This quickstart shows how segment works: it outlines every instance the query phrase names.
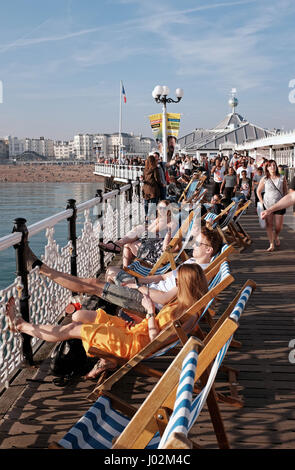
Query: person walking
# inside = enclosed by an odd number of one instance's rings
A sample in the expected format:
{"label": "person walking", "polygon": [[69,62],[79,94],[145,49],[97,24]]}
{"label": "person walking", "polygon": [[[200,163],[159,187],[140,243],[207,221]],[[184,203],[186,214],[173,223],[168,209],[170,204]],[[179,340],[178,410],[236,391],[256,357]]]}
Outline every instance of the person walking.
{"label": "person walking", "polygon": [[215,160],[214,165],[211,170],[211,174],[213,175],[213,179],[214,183],[213,188],[212,195],[218,194],[219,196],[220,192],[221,185],[222,183],[224,178],[225,170],[224,166],[222,165],[222,161],[218,156]]}
{"label": "person walking", "polygon": [[155,209],[160,197],[160,189],[162,182],[157,160],[154,155],[149,155],[146,161],[145,166],[143,173],[143,197],[145,201],[144,203],[145,215],[146,219],[150,216],[151,210],[150,204],[154,204]]}
{"label": "person walking", "polygon": [[[287,182],[285,176],[279,174],[278,168],[275,160],[269,160],[265,166],[265,175],[260,182],[257,189],[257,195],[261,203],[265,209],[269,209],[287,194],[288,190]],[[275,250],[275,246],[279,247],[280,245],[279,235],[283,226],[283,220],[286,209],[281,209],[274,212],[270,213],[265,217],[267,233],[270,245],[267,251],[271,252]],[[262,199],[262,193],[264,190],[264,196]]]}
{"label": "person walking", "polygon": [[230,204],[231,200],[234,196],[236,191],[237,186],[236,173],[233,167],[229,167],[228,172],[224,177],[223,181],[220,188],[220,193],[223,193],[224,197],[224,202],[226,206]]}

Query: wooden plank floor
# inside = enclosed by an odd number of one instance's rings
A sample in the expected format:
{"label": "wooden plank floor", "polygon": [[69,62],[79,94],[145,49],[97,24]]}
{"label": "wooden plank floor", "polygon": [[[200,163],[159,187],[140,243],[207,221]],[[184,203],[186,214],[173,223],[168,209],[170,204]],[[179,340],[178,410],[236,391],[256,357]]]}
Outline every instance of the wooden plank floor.
{"label": "wooden plank floor", "polygon": [[[253,238],[253,244],[240,254],[232,256],[231,267],[236,282],[222,294],[217,308],[220,313],[247,279],[253,279],[257,284],[257,289],[251,297],[240,323],[240,327],[235,337],[243,343],[241,349],[231,349],[225,362],[239,370],[239,391],[244,400],[244,407],[239,409],[223,404],[219,404],[231,446],[235,449],[295,449],[295,365],[290,363],[288,357],[290,351],[289,343],[295,336],[295,288],[294,275],[295,267],[294,230],[288,226],[283,227],[281,249],[271,253],[266,253],[267,241],[265,231],[260,228],[253,208],[243,217],[243,225]],[[59,388],[52,384],[52,377],[48,372],[49,360],[45,359],[38,370],[25,370],[14,382],[8,391],[0,397],[0,449],[21,449],[26,448],[45,449],[52,440],[58,440],[88,408],[90,403],[86,400],[86,396],[93,388],[93,381],[80,382],[65,388]],[[124,385],[116,388],[115,392],[131,404],[139,405],[153,386],[154,380],[149,378],[137,377],[131,373],[124,378]],[[192,437],[205,448],[218,448],[207,411],[205,408],[193,430]],[[225,387],[223,375],[218,378],[217,389],[223,391]],[[167,363],[163,358],[159,366],[165,368]]]}

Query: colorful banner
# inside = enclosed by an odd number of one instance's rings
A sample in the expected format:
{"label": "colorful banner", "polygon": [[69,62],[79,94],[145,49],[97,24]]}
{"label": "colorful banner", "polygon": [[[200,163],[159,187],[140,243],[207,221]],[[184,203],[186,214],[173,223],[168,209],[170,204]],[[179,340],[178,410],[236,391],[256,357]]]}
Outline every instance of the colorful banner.
{"label": "colorful banner", "polygon": [[149,116],[150,123],[154,139],[157,141],[163,142],[162,141],[162,114],[160,113],[158,114],[154,114]]}
{"label": "colorful banner", "polygon": [[[178,137],[180,125],[180,113],[167,113],[167,137],[172,136],[176,138]],[[150,123],[152,130],[154,139],[158,141],[162,142],[162,113],[157,113],[159,114],[154,114],[149,116]]]}
{"label": "colorful banner", "polygon": [[178,137],[180,125],[180,114],[178,113],[167,113],[167,136],[173,136],[176,138]]}

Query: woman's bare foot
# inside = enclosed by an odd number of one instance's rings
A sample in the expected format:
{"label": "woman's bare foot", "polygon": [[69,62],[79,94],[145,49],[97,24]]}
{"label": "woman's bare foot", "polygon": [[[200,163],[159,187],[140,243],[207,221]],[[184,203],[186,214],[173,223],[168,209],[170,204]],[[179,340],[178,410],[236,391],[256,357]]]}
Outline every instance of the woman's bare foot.
{"label": "woman's bare foot", "polygon": [[95,365],[90,372],[87,373],[84,377],[85,380],[91,379],[95,379],[105,371],[110,370],[115,370],[117,366],[116,360],[112,361],[113,360],[100,359]]}
{"label": "woman's bare foot", "polygon": [[9,330],[12,332],[17,332],[18,330],[17,326],[21,323],[22,319],[22,318],[18,311],[17,310],[14,297],[12,297],[14,296],[10,297],[6,305],[6,314],[8,321],[9,326]]}
{"label": "woman's bare foot", "polygon": [[280,240],[277,236],[275,240],[275,245],[278,247],[280,247]]}
{"label": "woman's bare foot", "polygon": [[273,252],[275,249],[274,245],[272,243],[270,246],[266,251],[269,252]]}

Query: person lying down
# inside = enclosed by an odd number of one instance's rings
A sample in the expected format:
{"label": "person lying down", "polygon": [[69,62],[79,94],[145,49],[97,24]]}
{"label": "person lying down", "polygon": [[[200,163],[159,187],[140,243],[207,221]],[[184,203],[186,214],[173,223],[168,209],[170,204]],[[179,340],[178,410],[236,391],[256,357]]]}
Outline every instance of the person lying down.
{"label": "person lying down", "polygon": [[[208,285],[203,269],[197,264],[184,264],[179,267],[177,282],[177,292],[176,297],[162,308],[156,316],[155,311],[155,304],[148,295],[143,295],[142,304],[146,312],[144,319],[134,314],[128,314],[134,319],[132,323],[124,321],[122,318],[110,315],[100,308],[96,311],[84,310],[78,310],[72,316],[72,322],[66,325],[36,324],[28,323],[22,318],[17,309],[14,297],[10,298],[6,306],[6,314],[10,331],[22,333],[53,343],[75,338],[81,339],[86,352],[90,356],[90,348],[96,348],[98,357],[100,352],[112,355],[111,359],[101,358],[94,368],[85,378],[95,378],[105,370],[111,370],[117,367],[116,357],[128,360],[156,338],[160,332],[187,309],[201,298],[208,290]],[[194,318],[190,318],[183,326],[185,331],[189,332],[201,312],[197,312]]]}

